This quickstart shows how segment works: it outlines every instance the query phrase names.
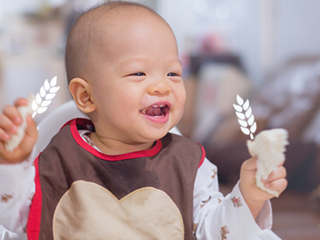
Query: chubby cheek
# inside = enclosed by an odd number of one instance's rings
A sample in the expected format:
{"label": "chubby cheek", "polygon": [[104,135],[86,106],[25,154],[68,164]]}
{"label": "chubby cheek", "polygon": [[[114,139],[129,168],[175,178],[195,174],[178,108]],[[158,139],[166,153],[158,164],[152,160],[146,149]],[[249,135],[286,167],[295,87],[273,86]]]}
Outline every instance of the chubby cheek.
{"label": "chubby cheek", "polygon": [[179,104],[179,108],[180,106],[182,113],[183,111],[186,100],[186,91],[184,85],[184,83],[180,88],[178,92],[177,90],[177,101]]}
{"label": "chubby cheek", "polygon": [[134,91],[130,91],[128,92],[122,91],[124,92],[119,92],[115,98],[115,104],[117,108],[116,112],[118,116],[126,119],[122,119],[122,120],[134,122],[138,115],[140,108],[141,102],[141,98],[142,98],[141,94]]}
{"label": "chubby cheek", "polygon": [[175,108],[176,108],[175,110],[177,119],[176,120],[176,125],[179,122],[182,116],[184,110],[184,106],[186,101],[186,92],[184,86],[185,85],[181,85],[183,86],[176,90],[179,90],[175,92],[175,97],[176,101]]}

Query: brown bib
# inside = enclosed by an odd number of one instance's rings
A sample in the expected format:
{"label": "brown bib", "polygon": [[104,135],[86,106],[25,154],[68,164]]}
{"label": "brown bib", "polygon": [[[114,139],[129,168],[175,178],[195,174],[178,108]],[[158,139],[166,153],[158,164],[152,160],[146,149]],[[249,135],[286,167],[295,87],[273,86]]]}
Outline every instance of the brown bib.
{"label": "brown bib", "polygon": [[97,151],[84,141],[78,133],[78,129],[89,129],[94,132],[92,123],[85,119],[75,119],[64,126],[54,138],[35,163],[37,171],[36,182],[36,193],[31,207],[28,225],[28,233],[29,239],[57,240],[86,239],[148,240],[153,239],[174,240],[193,239],[192,225],[193,221],[193,187],[199,164],[204,159],[204,151],[200,145],[180,136],[168,133],[163,139],[157,141],[152,149],[115,156],[106,155]]}

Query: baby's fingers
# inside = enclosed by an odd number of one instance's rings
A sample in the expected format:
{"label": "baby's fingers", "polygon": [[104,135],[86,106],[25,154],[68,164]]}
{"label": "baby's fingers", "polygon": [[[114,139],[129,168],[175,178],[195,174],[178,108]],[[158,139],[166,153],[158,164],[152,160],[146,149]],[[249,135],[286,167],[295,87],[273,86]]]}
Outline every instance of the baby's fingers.
{"label": "baby's fingers", "polygon": [[288,184],[287,180],[284,178],[280,178],[282,179],[278,179],[270,182],[265,183],[265,187],[271,190],[274,190],[278,192],[279,194],[280,195],[286,188]]}
{"label": "baby's fingers", "polygon": [[11,119],[4,115],[0,115],[0,140],[1,140],[5,141],[10,139],[9,134],[15,134],[17,131],[17,125],[13,123],[13,121]]}
{"label": "baby's fingers", "polygon": [[281,167],[277,167],[273,172],[271,172],[267,179],[263,181],[265,185],[266,188],[277,191],[280,194],[285,190],[288,184],[287,180],[285,178],[287,174],[286,170],[283,166],[279,166]]}
{"label": "baby's fingers", "polygon": [[270,173],[267,179],[263,181],[263,182],[267,183],[265,182],[270,182],[275,180],[285,178],[287,174],[286,168],[282,166],[280,166],[275,169],[275,170]]}
{"label": "baby's fingers", "polygon": [[22,123],[22,118],[20,112],[18,111],[18,107],[22,106],[26,106],[28,103],[26,99],[20,98],[16,100],[14,106],[10,105],[6,105],[3,109],[3,115],[4,115],[11,120],[14,124],[18,126],[19,125]]}
{"label": "baby's fingers", "polygon": [[27,106],[28,105],[28,101],[24,98],[19,98],[15,101],[14,105],[16,108],[22,106]]}
{"label": "baby's fingers", "polygon": [[18,126],[22,123],[22,118],[20,113],[17,108],[17,107],[27,105],[27,100],[22,98],[20,98],[15,102],[15,106],[11,105],[7,105],[3,108],[2,113],[1,115],[0,113],[0,140],[5,141],[9,140],[10,139],[9,134],[13,135],[17,133]]}
{"label": "baby's fingers", "polygon": [[[10,137],[7,132],[5,132],[1,127],[0,129],[0,141],[6,141],[10,139]],[[0,117],[1,119],[1,115]]]}

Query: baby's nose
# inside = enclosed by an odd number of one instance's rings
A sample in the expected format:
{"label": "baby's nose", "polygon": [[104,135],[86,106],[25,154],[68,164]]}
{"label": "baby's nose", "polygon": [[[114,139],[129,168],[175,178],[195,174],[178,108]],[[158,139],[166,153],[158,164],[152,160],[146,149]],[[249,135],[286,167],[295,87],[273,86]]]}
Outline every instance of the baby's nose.
{"label": "baby's nose", "polygon": [[171,93],[172,90],[171,87],[167,81],[168,80],[163,79],[159,79],[154,81],[149,85],[148,89],[148,93],[151,94],[156,94],[163,95]]}

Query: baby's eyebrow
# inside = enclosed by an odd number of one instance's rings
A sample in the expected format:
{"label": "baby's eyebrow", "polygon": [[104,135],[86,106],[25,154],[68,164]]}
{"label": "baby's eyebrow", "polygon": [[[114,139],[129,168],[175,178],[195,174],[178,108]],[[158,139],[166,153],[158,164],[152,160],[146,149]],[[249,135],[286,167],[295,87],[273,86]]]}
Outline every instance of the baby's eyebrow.
{"label": "baby's eyebrow", "polygon": [[150,65],[150,62],[146,60],[148,59],[138,58],[131,58],[133,59],[129,59],[119,62],[119,64],[117,64],[117,69],[128,68],[133,68],[143,66]]}
{"label": "baby's eyebrow", "polygon": [[167,62],[171,65],[180,65],[178,66],[182,67],[182,63],[180,59],[178,58],[174,59],[172,59]]}
{"label": "baby's eyebrow", "polygon": [[127,59],[125,60],[120,62],[119,65],[126,65],[134,63],[148,63],[149,61],[145,58],[129,58],[131,59]]}

